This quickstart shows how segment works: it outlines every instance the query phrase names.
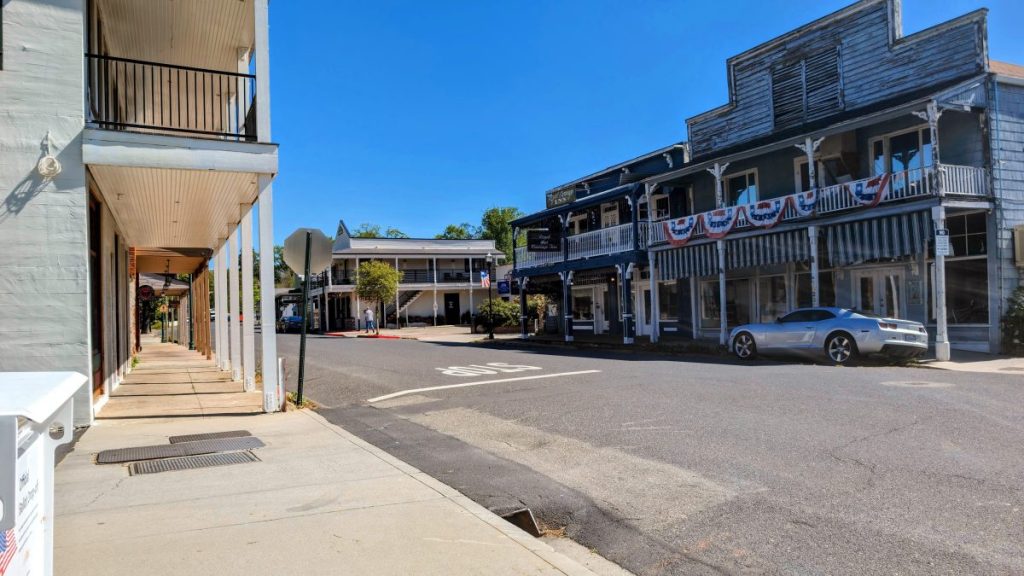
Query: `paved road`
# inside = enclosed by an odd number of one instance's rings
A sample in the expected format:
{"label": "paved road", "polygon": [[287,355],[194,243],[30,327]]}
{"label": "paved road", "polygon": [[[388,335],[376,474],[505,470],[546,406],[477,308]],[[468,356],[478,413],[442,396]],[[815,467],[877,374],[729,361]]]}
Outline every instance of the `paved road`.
{"label": "paved road", "polygon": [[[751,365],[654,356],[593,354],[421,343],[417,341],[310,338],[306,388],[326,417],[497,511],[526,504],[548,527],[565,527],[569,536],[638,574],[1024,574],[1024,380],[1018,375],[984,375],[895,367],[842,368],[804,364],[767,362]],[[298,337],[282,334],[278,350],[289,362],[293,388]],[[409,390],[481,382],[473,386],[404,392]],[[367,400],[397,393],[401,395],[371,403]]]}

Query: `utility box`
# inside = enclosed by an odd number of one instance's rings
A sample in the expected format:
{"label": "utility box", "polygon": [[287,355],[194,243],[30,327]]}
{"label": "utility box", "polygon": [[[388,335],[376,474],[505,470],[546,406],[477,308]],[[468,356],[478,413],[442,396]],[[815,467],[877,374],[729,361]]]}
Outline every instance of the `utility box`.
{"label": "utility box", "polygon": [[54,468],[56,447],[71,441],[73,437],[73,396],[88,380],[83,374],[72,372],[0,372],[0,576],[53,575]]}

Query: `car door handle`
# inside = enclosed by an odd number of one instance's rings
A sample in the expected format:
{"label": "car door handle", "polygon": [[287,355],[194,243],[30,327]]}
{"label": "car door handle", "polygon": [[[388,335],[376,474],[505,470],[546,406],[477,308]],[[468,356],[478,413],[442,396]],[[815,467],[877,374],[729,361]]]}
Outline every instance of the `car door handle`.
{"label": "car door handle", "polygon": [[805,326],[805,330],[806,329],[812,330],[815,329],[815,326]]}

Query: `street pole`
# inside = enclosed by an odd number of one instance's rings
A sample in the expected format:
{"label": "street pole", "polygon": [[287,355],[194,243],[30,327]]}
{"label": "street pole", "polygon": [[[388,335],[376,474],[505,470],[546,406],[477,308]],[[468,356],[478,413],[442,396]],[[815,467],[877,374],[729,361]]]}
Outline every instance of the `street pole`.
{"label": "street pole", "polygon": [[303,401],[304,365],[307,333],[308,313],[308,295],[310,283],[310,264],[311,242],[311,232],[306,231],[305,254],[305,258],[303,282],[302,301],[303,306],[302,311],[302,325],[300,343],[296,406],[302,408]]}

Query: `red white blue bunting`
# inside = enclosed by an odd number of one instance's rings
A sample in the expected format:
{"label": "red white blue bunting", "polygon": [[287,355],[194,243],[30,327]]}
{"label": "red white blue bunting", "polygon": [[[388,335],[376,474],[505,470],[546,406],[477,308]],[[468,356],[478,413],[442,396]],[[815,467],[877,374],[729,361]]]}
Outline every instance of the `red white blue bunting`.
{"label": "red white blue bunting", "polygon": [[784,213],[787,202],[787,197],[756,202],[745,207],[745,213],[747,221],[753,226],[763,228],[770,228],[776,225],[781,219]]}
{"label": "red white blue bunting", "polygon": [[742,211],[742,207],[733,206],[704,213],[703,218],[706,236],[712,239],[720,239],[725,237],[735,226]]}
{"label": "red white blue bunting", "polygon": [[792,200],[791,204],[795,212],[797,217],[807,217],[813,215],[816,209],[818,198],[816,189],[810,191],[802,192],[791,196]]}
{"label": "red white blue bunting", "polygon": [[685,245],[693,236],[701,215],[692,215],[677,219],[663,222],[664,229],[666,238],[671,244],[679,246]]}
{"label": "red white blue bunting", "polygon": [[884,197],[887,191],[891,174],[887,173],[880,176],[866,180],[862,180],[846,184],[847,189],[858,204],[871,207],[877,206]]}

